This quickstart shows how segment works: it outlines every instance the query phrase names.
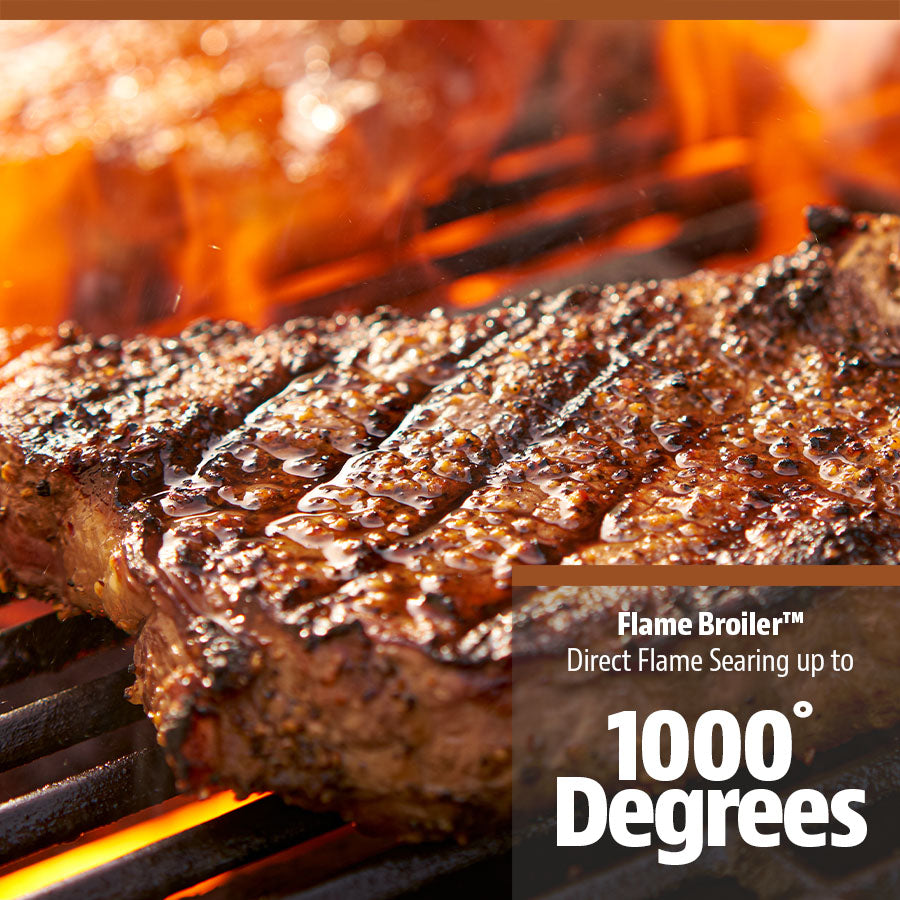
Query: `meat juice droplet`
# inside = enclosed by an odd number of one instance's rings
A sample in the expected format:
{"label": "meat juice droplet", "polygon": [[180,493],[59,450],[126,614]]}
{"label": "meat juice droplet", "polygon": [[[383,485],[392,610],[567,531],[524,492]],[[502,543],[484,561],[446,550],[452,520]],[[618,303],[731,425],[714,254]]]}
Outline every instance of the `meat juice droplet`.
{"label": "meat juice droplet", "polygon": [[251,511],[258,510],[261,506],[261,502],[259,497],[256,492],[251,490],[245,491],[243,495],[239,498],[233,488],[227,487],[223,487],[218,489],[218,495],[226,502],[247,511]]}
{"label": "meat juice droplet", "polygon": [[676,453],[682,450],[687,442],[687,438],[683,433],[682,428],[679,424],[667,422],[656,422],[651,425],[650,429],[659,442],[662,448],[670,452]]}
{"label": "meat juice droplet", "polygon": [[309,461],[305,458],[286,459],[283,463],[282,468],[286,474],[300,478],[311,479],[316,479],[325,476],[328,472],[328,468],[321,460]]}
{"label": "meat juice droplet", "polygon": [[799,466],[797,462],[791,459],[783,458],[777,461],[773,468],[776,473],[783,476],[791,476],[799,474]]}
{"label": "meat juice droplet", "polygon": [[213,511],[203,494],[196,494],[185,500],[178,500],[168,496],[163,498],[160,504],[163,511],[169,516],[173,518],[182,518],[200,515]]}

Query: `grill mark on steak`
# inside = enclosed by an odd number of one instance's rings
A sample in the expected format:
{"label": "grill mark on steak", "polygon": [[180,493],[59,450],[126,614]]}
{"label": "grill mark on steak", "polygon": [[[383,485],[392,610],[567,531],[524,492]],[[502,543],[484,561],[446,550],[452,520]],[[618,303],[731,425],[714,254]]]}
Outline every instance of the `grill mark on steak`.
{"label": "grill mark on steak", "polygon": [[339,354],[361,347],[380,324],[401,318],[397,311],[381,310],[363,319],[297,320],[256,334],[238,323],[199,322],[175,338],[94,338],[64,324],[54,340],[11,361],[0,373],[0,461],[6,475],[0,482],[0,505],[8,511],[0,523],[0,572],[5,571],[7,583],[93,611],[104,611],[124,627],[135,629],[146,612],[146,590],[141,582],[109,567],[132,521],[138,519],[149,537],[159,533],[159,519],[146,513],[147,500],[190,475],[211,445],[294,378]]}
{"label": "grill mark on steak", "polygon": [[290,508],[307,489],[338,469],[347,458],[376,446],[394,430],[408,410],[434,386],[452,377],[500,333],[522,334],[532,326],[540,308],[535,302],[525,302],[496,309],[485,315],[451,320],[440,314],[423,321],[406,318],[394,310],[366,329],[364,342],[342,347],[334,362],[291,382],[280,394],[252,412],[240,426],[222,439],[192,477],[172,489],[162,503],[162,513],[173,519],[226,507],[257,513]]}
{"label": "grill mark on steak", "polygon": [[[734,450],[728,424],[719,434],[720,418],[742,407],[749,390],[737,362],[772,354],[773,342],[818,302],[828,274],[822,251],[806,246],[793,258],[730,280],[702,275],[657,293],[656,287],[639,286],[626,295],[616,319],[620,328],[610,338],[614,362],[546,429],[549,435],[503,465],[456,511],[411,545],[387,553],[395,562],[376,573],[351,582],[312,610],[302,633],[326,634],[330,627],[358,619],[377,640],[409,641],[448,661],[473,662],[485,655],[497,657],[510,653],[507,618],[493,619],[509,610],[511,564],[555,563],[601,532],[604,541],[626,541],[624,530],[667,482],[696,445]],[[770,312],[766,334],[758,333],[745,306],[758,301]],[[653,318],[641,322],[649,332],[639,340],[623,324],[649,309]],[[733,318],[743,319],[740,341],[733,342]],[[681,524],[660,516],[653,531]],[[723,383],[728,385],[732,407],[723,406]],[[742,300],[728,311],[724,293]],[[716,459],[711,479],[719,477],[724,461]],[[615,561],[636,561],[623,552]]]}
{"label": "grill mark on steak", "polygon": [[275,567],[282,574],[297,554],[290,541],[264,538],[264,531],[271,521],[293,509],[310,488],[334,474],[345,460],[378,446],[414,404],[435,385],[501,352],[510,339],[526,336],[548,308],[548,301],[537,298],[501,307],[485,315],[452,320],[440,315],[424,322],[406,319],[376,334],[364,350],[345,351],[341,364],[328,366],[312,376],[293,382],[284,392],[256,412],[220,446],[216,454],[201,467],[197,477],[171,491],[151,512],[167,525],[164,535],[155,529],[148,533],[143,519],[122,548],[129,569],[150,582],[160,581],[160,590],[197,591],[214,571],[241,596],[258,590],[262,579],[269,578],[270,602],[289,608],[308,586],[301,575],[282,585],[264,570],[266,559],[277,560]]}
{"label": "grill mark on steak", "polygon": [[301,370],[318,362],[318,340],[310,323],[287,332],[257,335],[235,323],[201,323],[174,339],[142,338],[126,341],[113,337],[92,338],[64,331],[60,345],[33,359],[2,392],[0,423],[7,442],[14,443],[26,462],[45,461],[78,475],[97,468],[114,477],[118,502],[133,502],[132,484],[151,490],[164,486],[166,468],[189,475],[209,438],[227,430],[249,410],[282,387],[291,376],[289,365]]}
{"label": "grill mark on steak", "polygon": [[[608,508],[662,465],[663,456],[650,429],[649,407],[644,403],[644,421],[630,409],[637,405],[632,386],[647,374],[640,359],[655,352],[661,338],[683,323],[677,302],[657,305],[653,318],[637,319],[647,334],[630,345],[628,332],[620,332],[614,343],[627,349],[612,348],[616,359],[547,426],[539,440],[505,461],[464,503],[412,542],[385,549],[384,556],[392,562],[376,572],[351,581],[337,593],[299,612],[289,620],[302,626],[301,634],[322,636],[348,620],[360,620],[378,639],[403,640],[456,661],[474,661],[477,656],[459,652],[467,632],[495,611],[509,606],[511,564],[554,563],[571,547],[586,538]],[[627,295],[619,304],[634,314],[648,298],[644,288]]]}
{"label": "grill mark on steak", "polygon": [[582,387],[603,360],[605,351],[593,340],[591,319],[596,315],[602,319],[601,299],[594,296],[580,298],[581,308],[565,310],[553,318],[546,315],[538,327],[508,350],[433,391],[375,452],[352,459],[337,476],[302,499],[297,514],[270,527],[269,533],[285,534],[303,545],[316,547],[336,536],[360,539],[370,546],[381,547],[424,528],[445,510],[457,504],[564,401]]}
{"label": "grill mark on steak", "polygon": [[[605,359],[605,351],[596,344],[608,315],[601,295],[572,294],[545,305],[536,327],[482,355],[477,365],[467,364],[457,377],[436,387],[392,435],[375,450],[353,456],[337,476],[301,496],[298,512],[269,522],[262,535],[258,516],[249,539],[239,525],[221,541],[207,535],[195,541],[179,526],[168,534],[160,555],[159,576],[183,596],[199,590],[216,593],[216,605],[237,615],[263,591],[268,605],[293,620],[307,604],[356,574],[385,564],[377,551],[400,537],[416,533],[464,499],[501,459],[573,393],[580,389]],[[520,385],[527,377],[530,391],[523,395]]]}
{"label": "grill mark on steak", "polygon": [[[255,335],[240,325],[201,323],[175,339],[91,339],[68,327],[61,328],[54,343],[5,366],[7,417],[0,416],[0,464],[7,463],[0,498],[13,507],[0,526],[6,539],[0,553],[0,564],[16,576],[5,580],[88,609],[102,609],[124,627],[135,629],[148,609],[146,567],[122,565],[135,544],[153,556],[167,516],[157,495],[169,483],[172,505],[198,506],[228,487],[207,482],[236,475],[237,466],[228,467],[228,432],[247,415],[256,428],[272,406],[266,400],[295,378],[334,358],[340,361],[319,371],[319,379],[299,378],[293,392],[319,387],[321,406],[330,407],[335,418],[329,430],[325,409],[314,409],[320,433],[351,440],[350,430],[366,431],[352,416],[353,389],[387,394],[368,430],[388,434],[413,402],[433,383],[452,375],[456,363],[483,350],[486,341],[500,333],[517,334],[530,327],[543,305],[534,298],[484,315],[449,321],[440,317],[419,322],[387,309],[362,319],[301,320]],[[394,383],[404,371],[417,377],[405,387]],[[343,416],[333,402],[340,393],[350,416]],[[121,544],[133,522],[133,535]]]}

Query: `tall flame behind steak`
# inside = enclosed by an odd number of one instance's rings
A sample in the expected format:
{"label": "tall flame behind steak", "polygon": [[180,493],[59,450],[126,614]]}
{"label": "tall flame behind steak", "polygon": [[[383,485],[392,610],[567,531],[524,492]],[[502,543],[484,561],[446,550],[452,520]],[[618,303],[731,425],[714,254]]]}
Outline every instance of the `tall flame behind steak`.
{"label": "tall flame behind steak", "polygon": [[553,25],[529,22],[208,22],[120,21],[5,23],[0,30],[0,177],[0,297],[6,324],[56,324],[67,316],[96,329],[129,329],[172,314],[187,322],[202,314],[266,323],[268,284],[289,272],[376,245],[391,244],[424,205],[446,192],[454,179],[482,164],[511,125],[526,88],[538,73]]}
{"label": "tall flame behind steak", "polygon": [[[735,276],[702,272],[678,281],[584,289],[512,303],[478,317],[412,319],[387,310],[363,320],[303,321],[255,335],[236,325],[200,325],[173,340],[93,338],[70,333],[22,354],[0,371],[0,557],[9,581],[104,615],[138,634],[138,692],[184,782],[268,790],[410,836],[470,831],[509,814],[511,787],[531,772],[554,772],[556,753],[595,748],[585,765],[608,774],[613,757],[602,715],[573,730],[572,704],[558,696],[543,652],[569,639],[614,644],[616,592],[538,593],[513,611],[509,575],[513,563],[897,563],[900,552],[896,491],[900,462],[900,346],[896,312],[900,219],[815,210],[812,237],[792,254]],[[802,753],[900,718],[897,647],[900,608],[889,598],[847,590],[814,601],[816,625],[795,640],[802,649],[829,633],[846,635],[867,661],[851,674],[803,686],[818,715],[796,729],[796,746]],[[724,686],[701,678],[682,701],[670,687],[666,702],[695,716],[697,697],[743,714],[753,693],[787,711],[795,691],[749,674]],[[520,701],[555,710],[553,742],[511,750],[510,711],[514,689]],[[617,702],[661,702],[659,683],[621,677],[603,684]],[[702,601],[716,609],[780,598],[714,591]],[[631,598],[655,610],[687,602],[670,592]]]}

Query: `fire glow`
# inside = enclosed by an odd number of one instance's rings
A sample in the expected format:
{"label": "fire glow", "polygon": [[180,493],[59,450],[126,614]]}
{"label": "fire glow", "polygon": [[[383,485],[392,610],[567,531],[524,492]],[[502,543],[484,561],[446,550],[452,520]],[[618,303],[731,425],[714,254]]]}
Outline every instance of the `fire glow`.
{"label": "fire glow", "polygon": [[86,840],[68,849],[60,847],[50,856],[4,875],[0,875],[0,897],[13,897],[26,895],[121,857],[173,835],[202,824],[255,801],[266,795],[257,794],[238,800],[231,791],[225,791],[201,800],[186,801],[176,800],[163,805],[165,810],[149,820],[122,827],[116,825],[102,829],[105,834]]}
{"label": "fire glow", "polygon": [[[164,179],[156,169],[122,176],[115,189],[146,197],[156,191],[167,209],[179,209],[177,223],[163,215],[125,226],[139,229],[141,245],[153,249],[132,259],[129,279],[172,295],[136,326],[168,332],[199,314],[237,317],[257,326],[303,310],[306,301],[381,277],[400,266],[416,271],[419,280],[409,302],[466,306],[492,299],[547,257],[552,267],[558,248],[532,254],[523,263],[449,275],[433,267],[434,258],[471,249],[508,236],[511,244],[525,225],[550,221],[591,201],[592,191],[615,187],[621,179],[614,170],[598,171],[597,156],[615,151],[630,165],[637,156],[644,176],[686,179],[740,164],[759,214],[758,240],[744,252],[711,255],[707,261],[721,265],[742,264],[787,250],[805,235],[801,212],[807,204],[847,201],[894,205],[900,201],[900,89],[889,56],[899,39],[892,23],[857,23],[840,48],[842,78],[838,84],[831,69],[841,23],[672,21],[658,24],[653,39],[654,97],[639,111],[496,157],[481,173],[488,188],[567,167],[584,175],[575,186],[558,186],[529,201],[481,212],[423,232],[418,214],[432,194],[406,198],[411,214],[408,225],[331,261],[282,272],[264,271],[263,261],[281,237],[257,216],[245,220],[207,208],[218,196],[177,164]],[[29,164],[3,166],[0,181],[5,199],[0,221],[0,245],[12,252],[0,283],[0,326],[20,323],[52,325],[72,316],[71,274],[78,266],[78,249],[64,210],[80,210],[104,232],[104,186],[89,178],[88,148],[77,145]],[[641,202],[637,192],[629,221],[582,239],[608,250],[627,250],[635,234],[653,232],[634,225],[670,212]],[[660,155],[648,149],[661,139],[669,149]],[[690,219],[692,203],[688,196],[681,217]],[[28,210],[29,223],[21,224],[22,210]]]}

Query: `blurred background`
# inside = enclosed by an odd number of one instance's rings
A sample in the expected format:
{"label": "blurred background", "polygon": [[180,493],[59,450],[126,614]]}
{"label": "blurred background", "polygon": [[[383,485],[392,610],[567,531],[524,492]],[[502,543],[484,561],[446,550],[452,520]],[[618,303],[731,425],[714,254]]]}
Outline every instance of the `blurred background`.
{"label": "blurred background", "polygon": [[201,314],[230,317],[261,325],[299,314],[368,309],[387,302],[417,312],[437,305],[469,309],[506,295],[588,281],[615,281],[683,274],[699,266],[735,267],[791,249],[806,233],[802,210],[809,203],[842,203],[858,209],[900,210],[900,25],[896,22],[671,21],[661,22],[118,22],[10,22],[0,27],[0,325],[52,325],[70,318],[95,331],[171,331]]}

